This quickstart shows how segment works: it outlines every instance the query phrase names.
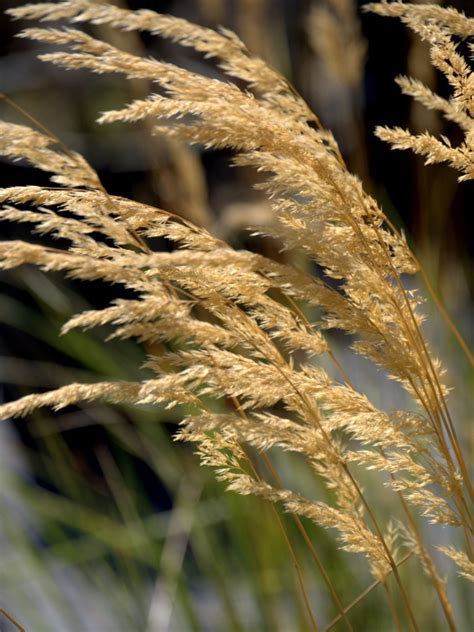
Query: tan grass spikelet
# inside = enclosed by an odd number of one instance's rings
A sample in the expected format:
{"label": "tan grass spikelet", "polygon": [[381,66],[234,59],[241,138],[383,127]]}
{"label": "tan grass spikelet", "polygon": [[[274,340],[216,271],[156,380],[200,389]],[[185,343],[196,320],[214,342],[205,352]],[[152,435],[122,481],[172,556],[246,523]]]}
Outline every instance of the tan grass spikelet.
{"label": "tan grass spikelet", "polygon": [[324,3],[313,4],[309,13],[307,30],[310,44],[324,66],[335,79],[353,88],[358,86],[362,79],[364,63],[367,45],[361,35],[356,13],[356,5],[349,0],[330,0]]}
{"label": "tan grass spikelet", "polygon": [[283,77],[259,58],[251,55],[244,44],[234,33],[222,27],[220,32],[199,26],[182,19],[146,10],[129,11],[108,4],[95,2],[88,0],[74,0],[67,2],[59,3],[40,3],[10,10],[9,14],[18,19],[30,19],[54,21],[60,19],[68,18],[73,22],[89,22],[93,24],[106,24],[127,31],[135,30],[144,31],[167,38],[184,46],[189,46],[202,53],[208,58],[217,58],[219,65],[226,74],[246,82],[261,95],[265,101],[304,119],[313,119],[314,115],[305,103],[296,97],[294,90]]}
{"label": "tan grass spikelet", "polygon": [[415,31],[421,35],[431,36],[433,28],[457,35],[464,38],[472,36],[474,29],[474,18],[466,17],[465,14],[451,7],[441,7],[435,4],[426,3],[420,4],[411,4],[398,1],[390,2],[385,1],[378,3],[370,3],[365,5],[365,11],[373,11],[380,15],[390,17],[398,17],[406,24]]}
{"label": "tan grass spikelet", "polygon": [[438,6],[383,2],[367,4],[364,9],[385,16],[398,17],[430,44],[430,59],[434,67],[445,75],[452,89],[452,97],[448,100],[437,95],[417,80],[400,76],[396,81],[404,93],[412,97],[430,109],[440,111],[446,119],[458,124],[464,135],[463,141],[457,147],[452,147],[450,142],[446,137],[437,138],[429,134],[413,135],[408,131],[397,128],[378,127],[375,132],[379,138],[391,144],[394,149],[409,149],[416,153],[425,157],[425,164],[446,162],[461,173],[459,181],[472,180],[474,175],[474,73],[468,60],[459,52],[455,37],[460,37],[466,39],[474,37],[474,19],[468,17],[452,8],[442,8]]}
{"label": "tan grass spikelet", "polygon": [[474,564],[467,556],[464,552],[458,550],[451,546],[447,547],[445,546],[441,546],[437,548],[455,562],[459,569],[459,574],[469,580],[469,581],[474,582]]}
{"label": "tan grass spikelet", "polygon": [[51,179],[55,183],[65,186],[89,186],[95,189],[100,185],[96,173],[80,155],[75,152],[58,147],[57,140],[25,126],[0,121],[0,153],[15,160],[25,160],[35,167],[54,174]]}

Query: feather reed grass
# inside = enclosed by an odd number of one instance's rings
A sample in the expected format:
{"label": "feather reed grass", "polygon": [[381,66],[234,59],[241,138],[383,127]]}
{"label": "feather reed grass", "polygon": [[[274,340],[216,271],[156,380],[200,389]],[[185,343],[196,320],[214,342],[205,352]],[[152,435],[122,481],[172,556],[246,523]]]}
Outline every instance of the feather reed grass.
{"label": "feather reed grass", "polygon": [[[258,188],[267,195],[276,221],[264,230],[290,251],[302,251],[317,271],[317,275],[246,251],[236,251],[200,226],[170,212],[107,193],[92,166],[46,131],[1,121],[0,153],[51,173],[52,187],[22,186],[0,190],[1,220],[32,223],[34,232],[58,239],[59,248],[20,241],[0,242],[0,267],[6,270],[29,263],[48,271],[61,271],[72,279],[99,280],[125,287],[135,297],[115,300],[109,307],[73,315],[61,331],[112,326],[111,338],[132,338],[142,343],[171,343],[165,355],[150,355],[144,367],[155,377],[133,382],[74,383],[46,393],[32,394],[0,407],[1,419],[24,416],[41,407],[59,408],[97,399],[112,403],[184,405],[191,413],[183,419],[177,439],[196,443],[202,463],[211,466],[229,490],[266,499],[293,515],[347,629],[352,629],[348,612],[327,576],[301,519],[334,531],[343,550],[365,556],[376,585],[382,584],[397,629],[420,630],[413,596],[407,592],[398,566],[415,556],[432,584],[449,630],[457,630],[455,616],[431,542],[425,541],[419,519],[463,533],[464,545],[438,547],[456,565],[463,578],[473,579],[472,506],[474,491],[449,406],[442,368],[422,334],[422,297],[406,289],[402,277],[416,273],[419,266],[403,235],[394,230],[378,204],[347,169],[335,139],[282,76],[250,53],[236,35],[224,29],[218,32],[148,10],[132,11],[86,0],[27,5],[8,11],[15,19],[107,25],[120,30],[149,32],[195,50],[214,61],[225,77],[239,80],[241,88],[227,79],[212,79],[172,64],[128,53],[75,28],[26,28],[20,36],[66,49],[42,54],[41,58],[64,68],[121,74],[130,79],[145,79],[157,92],[99,116],[100,124],[147,121],[154,133],[215,149],[234,149],[234,164],[261,172]],[[397,149],[411,149],[431,162],[446,162],[460,171],[460,180],[473,179],[473,73],[454,40],[474,36],[473,20],[452,9],[397,3],[368,4],[367,10],[398,17],[430,43],[432,64],[446,76],[454,93],[450,100],[440,98],[414,79],[399,78],[401,90],[458,124],[465,138],[454,148],[446,139],[380,127],[376,134]],[[409,410],[383,411],[355,388],[330,345],[331,329],[349,334],[352,350],[381,369],[407,392],[413,403]],[[284,485],[267,454],[276,449],[299,454],[329,491],[322,501]],[[378,481],[399,497],[401,521],[383,520],[364,490],[364,471],[378,473]],[[322,629],[299,577],[311,629]],[[151,243],[161,237],[171,244],[171,252],[154,251]],[[317,360],[328,357],[340,376],[336,380]],[[265,462],[269,477],[263,477],[256,463]],[[404,607],[396,607],[395,591]]]}

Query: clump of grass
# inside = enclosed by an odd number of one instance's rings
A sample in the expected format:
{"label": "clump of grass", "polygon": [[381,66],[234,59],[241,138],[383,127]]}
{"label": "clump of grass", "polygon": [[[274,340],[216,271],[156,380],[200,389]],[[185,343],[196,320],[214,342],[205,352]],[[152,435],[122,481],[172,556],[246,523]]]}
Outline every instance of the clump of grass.
{"label": "clump of grass", "polygon": [[[403,237],[388,221],[376,200],[365,192],[360,181],[348,171],[335,140],[281,75],[248,52],[237,36],[226,30],[217,32],[149,11],[130,11],[86,0],[28,5],[8,11],[15,18],[105,24],[124,30],[148,31],[194,49],[215,61],[222,72],[244,86],[203,76],[165,62],[134,56],[76,29],[28,28],[21,35],[46,43],[67,46],[67,51],[47,53],[40,57],[68,69],[88,69],[98,73],[120,73],[131,79],[144,79],[156,85],[157,93],[101,115],[100,123],[153,121],[153,132],[214,148],[233,148],[235,164],[262,172],[259,188],[267,194],[276,221],[265,230],[289,251],[300,250],[316,267],[318,275],[247,251],[236,251],[204,229],[172,213],[107,193],[91,165],[48,133],[5,122],[0,123],[0,152],[52,173],[52,187],[12,187],[0,191],[2,220],[32,223],[37,233],[50,235],[68,246],[55,248],[20,241],[0,243],[0,265],[4,270],[29,263],[82,280],[100,280],[126,287],[135,297],[117,300],[107,308],[73,315],[61,332],[107,325],[114,327],[112,337],[174,344],[166,354],[150,355],[144,367],[155,376],[134,382],[74,383],[46,393],[29,395],[0,407],[0,418],[26,415],[43,405],[58,409],[83,401],[99,399],[114,403],[184,405],[192,412],[183,419],[177,439],[195,442],[203,463],[212,466],[231,491],[264,498],[292,513],[303,536],[307,537],[301,517],[336,532],[342,550],[365,556],[375,581],[382,584],[396,629],[420,630],[414,599],[405,586],[398,567],[409,555],[418,558],[436,593],[448,627],[457,629],[445,582],[419,520],[459,530],[466,544],[438,547],[457,564],[463,577],[472,577],[472,485],[451,414],[440,362],[434,357],[422,333],[422,298],[404,287],[402,275],[417,273],[418,263]],[[446,75],[455,92],[448,102],[415,81],[400,78],[401,89],[458,123],[466,136],[457,148],[428,135],[417,138],[401,130],[378,129],[378,135],[398,148],[410,148],[435,162],[447,161],[462,172],[461,179],[473,178],[472,121],[473,76],[468,63],[457,50],[453,38],[473,35],[472,20],[451,9],[397,3],[368,5],[378,13],[399,16],[431,43],[433,64]],[[340,330],[352,336],[351,349],[380,368],[407,391],[413,406],[408,410],[383,411],[356,389],[331,347],[329,331]],[[309,497],[283,483],[268,454],[277,449],[299,454],[329,491],[322,499]],[[389,488],[401,503],[398,519],[382,519],[364,489],[367,471],[378,474],[376,482]],[[352,629],[350,620],[319,559],[315,546],[308,540],[309,550],[347,629]],[[174,246],[171,252],[155,252],[149,244],[159,236]],[[320,627],[299,576],[312,629]],[[334,379],[317,359],[329,359],[339,376]],[[260,471],[261,461],[269,471],[266,479]]]}

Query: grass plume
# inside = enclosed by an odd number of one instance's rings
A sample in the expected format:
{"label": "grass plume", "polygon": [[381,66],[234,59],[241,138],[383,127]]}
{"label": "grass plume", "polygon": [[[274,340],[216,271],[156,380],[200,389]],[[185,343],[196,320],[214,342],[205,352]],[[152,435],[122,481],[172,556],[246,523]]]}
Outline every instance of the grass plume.
{"label": "grass plume", "polygon": [[[135,339],[143,343],[175,343],[165,355],[150,355],[144,367],[155,376],[135,382],[72,384],[47,393],[30,395],[0,407],[0,418],[23,416],[44,405],[57,409],[83,401],[99,399],[114,403],[186,405],[194,412],[182,420],[178,439],[195,442],[202,462],[213,467],[230,490],[280,503],[288,512],[335,531],[343,550],[365,556],[375,580],[383,584],[391,605],[388,578],[392,573],[404,606],[407,629],[419,630],[412,597],[406,592],[397,567],[408,554],[418,557],[439,599],[449,630],[457,629],[453,611],[429,543],[424,542],[417,519],[458,529],[465,536],[465,551],[450,546],[440,549],[459,566],[462,576],[472,578],[472,485],[449,407],[442,366],[423,337],[422,297],[406,289],[401,276],[416,274],[418,265],[403,236],[392,229],[378,203],[347,169],[335,139],[281,75],[252,55],[233,32],[204,29],[184,20],[147,11],[131,11],[88,0],[62,2],[27,5],[8,11],[15,18],[45,22],[65,19],[70,24],[89,23],[152,33],[192,48],[215,61],[222,72],[242,85],[197,74],[172,64],[128,53],[74,28],[27,28],[21,36],[67,49],[41,55],[42,59],[68,69],[120,74],[149,81],[157,92],[99,116],[99,123],[152,121],[154,133],[215,149],[228,148],[235,152],[234,164],[261,172],[259,187],[267,196],[276,221],[264,230],[289,251],[302,251],[319,272],[318,276],[247,251],[236,251],[206,230],[170,212],[106,193],[93,169],[80,155],[66,149],[45,132],[6,122],[0,123],[0,153],[51,173],[52,187],[13,187],[0,190],[1,220],[32,223],[34,232],[60,240],[58,248],[17,241],[0,243],[0,268],[7,269],[31,263],[47,271],[61,271],[71,278],[120,284],[134,295],[102,309],[75,314],[61,331],[107,325],[113,327],[112,337]],[[399,129],[378,128],[377,135],[399,149],[411,149],[431,162],[445,161],[461,172],[460,180],[473,178],[473,76],[468,62],[457,50],[453,38],[473,36],[473,20],[451,9],[398,3],[367,5],[381,15],[398,16],[431,44],[431,63],[445,74],[454,92],[451,101],[441,98],[413,79],[399,78],[403,91],[458,124],[465,136],[458,148],[429,135],[416,136]],[[352,337],[352,350],[379,367],[407,391],[414,405],[410,410],[383,411],[356,389],[334,355],[327,332],[339,329]],[[251,454],[265,454],[276,448],[301,455],[329,492],[323,501],[258,476]],[[382,521],[366,496],[359,475],[361,469],[380,473],[380,482],[399,497],[404,518],[395,529],[391,520]],[[149,244],[158,236],[173,244],[171,252],[155,252]],[[338,381],[317,362],[323,356],[332,360],[340,374]],[[316,322],[307,320],[308,309],[320,314]],[[230,403],[224,413],[218,401]]]}

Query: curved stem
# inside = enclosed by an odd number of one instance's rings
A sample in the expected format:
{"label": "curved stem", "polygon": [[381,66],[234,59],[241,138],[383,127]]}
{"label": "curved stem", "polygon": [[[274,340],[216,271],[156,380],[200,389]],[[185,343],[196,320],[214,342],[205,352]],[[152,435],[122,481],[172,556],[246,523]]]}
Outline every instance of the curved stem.
{"label": "curved stem", "polygon": [[[300,587],[302,597],[307,614],[309,618],[312,629],[315,632],[320,632],[320,629],[316,621],[309,599],[304,580],[303,573],[297,558],[296,553],[292,545],[280,516],[273,502],[270,503],[270,504],[290,554]],[[249,455],[245,451],[243,447],[248,462],[258,482],[262,480],[255,467]]]}
{"label": "curved stem", "polygon": [[22,627],[13,617],[13,616],[8,613],[5,609],[0,607],[0,614],[2,615],[8,620],[21,632],[26,632],[25,628]]}
{"label": "curved stem", "polygon": [[[381,580],[376,580],[369,585],[369,586],[344,608],[344,613],[346,614],[349,612],[357,605],[371,592],[381,584],[382,584]],[[337,615],[321,632],[330,632],[333,628],[341,619],[341,615]],[[413,552],[409,552],[398,562],[397,566],[401,566],[405,562],[411,557],[413,556]]]}
{"label": "curved stem", "polygon": [[[292,514],[295,523],[309,549],[311,555],[316,564],[338,610],[348,630],[352,632],[353,628],[345,613],[341,601],[309,537],[300,518],[297,514]],[[264,461],[267,468],[270,472],[276,482],[277,486],[281,489],[283,486],[280,476],[273,466],[269,457],[264,452],[260,452],[260,455]]]}

